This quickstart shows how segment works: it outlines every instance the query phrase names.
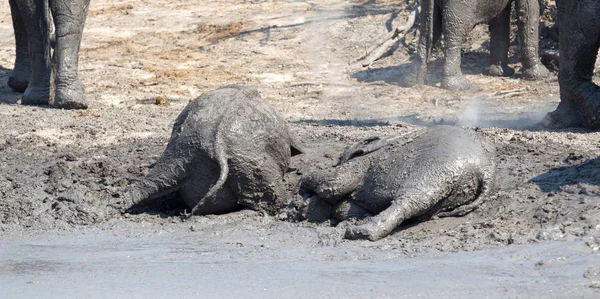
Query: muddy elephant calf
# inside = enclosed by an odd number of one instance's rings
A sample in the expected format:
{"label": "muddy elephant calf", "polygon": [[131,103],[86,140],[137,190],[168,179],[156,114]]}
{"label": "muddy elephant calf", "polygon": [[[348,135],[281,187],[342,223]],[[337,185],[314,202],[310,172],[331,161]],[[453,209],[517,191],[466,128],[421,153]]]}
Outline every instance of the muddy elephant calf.
{"label": "muddy elephant calf", "polygon": [[187,105],[175,121],[170,140],[164,152],[146,177],[132,185],[122,198],[115,200],[111,205],[125,211],[133,206],[173,192],[178,192],[182,199],[191,209],[191,214],[220,214],[246,208],[264,211],[273,215],[287,205],[286,191],[283,182],[283,177],[288,168],[291,156],[300,152],[293,144],[286,121],[271,107],[262,100],[257,90],[239,86],[229,86],[206,93]]}
{"label": "muddy elephant calf", "polygon": [[470,212],[492,195],[494,188],[495,166],[495,151],[493,147],[472,131],[450,126],[439,126],[428,130],[425,134],[404,145],[385,139],[374,139],[350,148],[345,153],[337,166],[326,171],[307,174],[302,180],[301,193],[314,194],[321,200],[333,206],[333,214],[340,218],[361,217],[368,215],[376,215],[366,219],[365,223],[349,227],[346,232],[346,238],[376,240],[386,236],[404,221],[415,217],[448,216],[459,216]]}

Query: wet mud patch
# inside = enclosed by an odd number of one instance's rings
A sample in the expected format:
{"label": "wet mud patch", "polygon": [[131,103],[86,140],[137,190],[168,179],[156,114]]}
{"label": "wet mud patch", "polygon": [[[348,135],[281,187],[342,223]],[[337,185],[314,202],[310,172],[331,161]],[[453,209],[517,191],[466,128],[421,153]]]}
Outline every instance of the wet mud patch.
{"label": "wet mud patch", "polygon": [[21,229],[65,229],[102,222],[118,214],[105,205],[110,198],[119,196],[124,188],[147,171],[147,167],[162,152],[164,140],[150,138],[138,141],[130,140],[128,146],[123,147],[128,141],[118,146],[94,146],[74,152],[73,148],[56,145],[42,137],[32,135],[23,139],[14,138],[5,140],[1,148],[2,157],[0,187],[1,196],[0,203],[0,229],[4,230]]}

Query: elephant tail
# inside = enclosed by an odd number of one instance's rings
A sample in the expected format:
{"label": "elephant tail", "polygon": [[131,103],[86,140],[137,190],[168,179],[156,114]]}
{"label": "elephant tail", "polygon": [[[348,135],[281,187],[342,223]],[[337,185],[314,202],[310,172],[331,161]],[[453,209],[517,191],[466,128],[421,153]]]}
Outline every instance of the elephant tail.
{"label": "elephant tail", "polygon": [[43,0],[42,5],[37,7],[39,18],[41,33],[42,31],[42,39],[44,50],[44,58],[46,66],[50,67],[51,63],[51,56],[50,49],[53,42],[51,37],[53,29],[51,13],[50,12],[49,0]]}
{"label": "elephant tail", "polygon": [[223,138],[221,125],[217,127],[215,142],[215,157],[219,166],[220,170],[220,174],[218,179],[214,185],[210,187],[209,191],[206,194],[193,208],[189,216],[193,215],[201,209],[207,201],[215,197],[217,192],[221,189],[227,180],[229,171],[228,160]]}

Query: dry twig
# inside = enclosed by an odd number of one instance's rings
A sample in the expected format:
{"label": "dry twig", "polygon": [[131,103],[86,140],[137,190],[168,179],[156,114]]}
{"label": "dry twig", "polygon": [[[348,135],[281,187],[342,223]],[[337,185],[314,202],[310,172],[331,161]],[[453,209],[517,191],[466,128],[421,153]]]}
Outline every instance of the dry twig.
{"label": "dry twig", "polygon": [[414,1],[414,6],[405,23],[395,27],[390,31],[373,47],[363,56],[357,60],[364,67],[370,67],[373,62],[381,58],[389,51],[394,48],[395,45],[403,40],[407,32],[417,24],[417,16],[420,12],[420,5],[419,1]]}

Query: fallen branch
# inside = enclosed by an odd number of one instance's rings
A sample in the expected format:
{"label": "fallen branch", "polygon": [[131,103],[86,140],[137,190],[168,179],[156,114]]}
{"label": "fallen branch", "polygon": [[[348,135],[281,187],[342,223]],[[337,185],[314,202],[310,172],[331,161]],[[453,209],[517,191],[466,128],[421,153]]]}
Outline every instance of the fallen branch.
{"label": "fallen branch", "polygon": [[367,53],[357,60],[364,67],[370,67],[373,62],[379,59],[385,55],[391,49],[405,37],[407,32],[416,25],[417,16],[420,11],[420,6],[419,1],[415,1],[414,8],[410,13],[405,23],[394,28],[383,37],[375,46],[370,49]]}
{"label": "fallen branch", "polygon": [[521,88],[517,89],[508,90],[498,91],[494,93],[493,92],[493,96],[503,98],[510,98],[522,95],[529,89],[526,88]]}

